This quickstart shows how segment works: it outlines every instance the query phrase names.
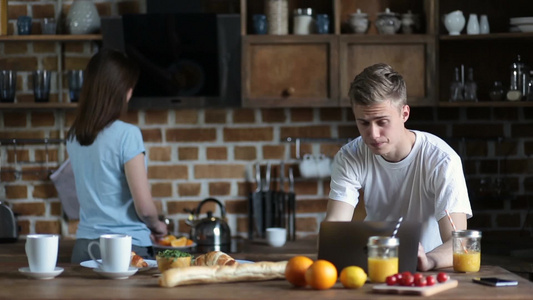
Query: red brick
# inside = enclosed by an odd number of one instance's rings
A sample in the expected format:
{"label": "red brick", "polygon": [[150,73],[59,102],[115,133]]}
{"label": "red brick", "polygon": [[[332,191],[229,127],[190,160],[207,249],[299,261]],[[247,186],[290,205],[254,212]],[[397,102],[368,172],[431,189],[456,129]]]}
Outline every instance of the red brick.
{"label": "red brick", "polygon": [[325,212],[327,209],[327,205],[328,199],[315,199],[311,200],[299,199],[296,202],[297,212],[300,213],[318,213]]}
{"label": "red brick", "polygon": [[285,122],[286,118],[285,112],[283,108],[275,108],[273,109],[261,109],[261,114],[263,123],[281,123]]}
{"label": "red brick", "polygon": [[313,109],[311,108],[293,108],[289,111],[291,111],[291,121],[294,122],[309,122],[313,121]]}
{"label": "red brick", "polygon": [[316,232],[318,229],[318,222],[316,218],[310,217],[297,217],[295,222],[296,224],[296,231],[299,232]]}
{"label": "red brick", "polygon": [[178,159],[181,161],[194,160],[198,160],[199,156],[199,151],[198,147],[179,147],[178,150]]}
{"label": "red brick", "polygon": [[269,127],[262,127],[258,128],[224,128],[224,141],[227,142],[253,141],[272,141],[274,136],[273,132],[273,128]]}
{"label": "red brick", "polygon": [[125,1],[117,3],[118,13],[119,15],[140,13],[141,12],[138,1]]}
{"label": "red brick", "polygon": [[215,128],[194,128],[190,129],[166,129],[166,136],[167,142],[212,142],[216,141],[217,136]]}
{"label": "red brick", "polygon": [[232,201],[225,201],[225,203],[226,213],[231,214],[247,214],[248,212],[248,201],[246,200],[234,200]]}
{"label": "red brick", "polygon": [[145,112],[145,124],[149,125],[160,124],[167,124],[168,122],[168,112],[165,110],[148,110],[146,111]]}
{"label": "red brick", "polygon": [[149,152],[149,157],[150,161],[170,161],[171,159],[171,147],[150,147]]}
{"label": "red brick", "polygon": [[197,179],[206,179],[211,178],[215,179],[232,178],[239,179],[243,177],[245,173],[245,165],[223,164],[210,164],[208,165],[194,165],[194,177]]}
{"label": "red brick", "polygon": [[237,233],[244,232],[248,232],[248,226],[249,218],[247,217],[238,217],[237,220],[237,225],[236,227]]}
{"label": "red brick", "polygon": [[58,201],[53,201],[55,202],[50,202],[50,215],[53,216],[61,216],[62,214],[62,207],[60,202]]}
{"label": "red brick", "polygon": [[4,126],[7,127],[26,127],[27,125],[26,117],[26,113],[12,112],[8,114],[4,114]]}
{"label": "red brick", "polygon": [[10,3],[9,2],[7,11],[8,13],[8,19],[12,20],[16,20],[18,17],[19,16],[24,15],[28,15],[27,6],[28,8],[27,4],[21,4],[17,5]]}
{"label": "red brick", "polygon": [[[20,162],[24,161],[26,162],[30,161],[29,154],[29,150],[19,150],[17,149],[16,152],[16,161],[20,163]],[[10,163],[14,163],[15,161],[15,150],[8,150],[7,161]],[[8,146],[9,148],[13,148],[15,146]],[[17,148],[18,148],[23,146],[17,146]]]}
{"label": "red brick", "polygon": [[139,115],[138,111],[127,111],[127,112],[122,114],[120,118],[120,120],[124,121],[124,122],[136,125],[140,124],[139,123]]}
{"label": "red brick", "polygon": [[28,193],[27,190],[27,186],[25,185],[6,185],[5,188],[5,195],[7,199],[22,199],[27,198]]}
{"label": "red brick", "polygon": [[12,203],[12,209],[15,214],[27,216],[44,216],[45,214],[45,203],[41,202],[14,202],[16,203]]}
{"label": "red brick", "polygon": [[151,179],[188,179],[188,167],[183,165],[160,165],[156,166],[148,166],[148,177]]}
{"label": "red brick", "polygon": [[40,234],[61,234],[61,222],[58,220],[39,220],[35,222],[35,233]]}
{"label": "red brick", "polygon": [[250,161],[251,160],[255,160],[257,156],[255,146],[235,146],[234,149],[234,159],[237,160],[246,160]]}
{"label": "red brick", "polygon": [[204,120],[206,124],[225,124],[226,122],[226,110],[224,109],[206,109],[204,113]]}
{"label": "red brick", "polygon": [[170,183],[155,183],[151,184],[151,193],[153,197],[171,197],[172,195],[172,184]]}
{"label": "red brick", "polygon": [[199,196],[201,192],[201,184],[199,183],[182,183],[178,184],[178,195],[182,197]]}
{"label": "red brick", "polygon": [[353,125],[341,126],[338,127],[338,137],[341,138],[350,138],[354,139],[359,136],[360,136],[359,132],[355,123]]}
{"label": "red brick", "polygon": [[229,182],[210,182],[209,185],[209,195],[212,196],[229,196],[231,191],[231,183]]}
{"label": "red brick", "polygon": [[296,195],[317,195],[318,191],[318,186],[317,181],[311,180],[308,180],[304,181],[297,181],[294,183],[294,187]]}
{"label": "red brick", "polygon": [[197,124],[198,122],[198,110],[175,110],[175,123],[178,124]]}
{"label": "red brick", "polygon": [[143,137],[144,142],[162,142],[162,134],[161,129],[144,129],[142,130],[141,130]]}
{"label": "red brick", "polygon": [[[300,144],[299,159],[301,159],[304,155],[305,154],[312,153],[312,145],[310,144]],[[296,153],[296,146],[295,144],[291,144],[290,149],[290,157],[293,158],[297,158]]]}
{"label": "red brick", "polygon": [[267,145],[263,146],[263,159],[275,159],[282,160],[286,157],[285,154],[285,145]]}
{"label": "red brick", "polygon": [[233,111],[233,123],[239,123],[237,124],[248,123],[255,123],[255,111],[252,109],[236,109],[234,110]]}
{"label": "red brick", "polygon": [[[50,149],[49,147],[48,151],[45,149],[36,149],[35,152],[35,162],[40,162],[45,163],[47,160],[47,155],[48,157],[48,162],[57,162],[58,160],[58,149]],[[55,144],[54,147],[56,147]]]}
{"label": "red brick", "polygon": [[331,130],[330,126],[324,125],[311,125],[313,126],[289,127],[282,127],[280,131],[280,139],[286,139],[287,137],[298,138],[327,138],[331,137]]}
{"label": "red brick", "polygon": [[31,6],[32,14],[33,18],[38,18],[36,19],[55,17],[55,5],[51,4],[32,4]]}
{"label": "red brick", "polygon": [[226,160],[228,159],[227,148],[225,147],[208,147],[206,150],[206,158],[209,160]]}
{"label": "red brick", "polygon": [[[172,215],[173,214],[181,214],[186,213],[184,209],[193,210],[195,213],[200,201],[169,201],[168,203],[167,201],[168,214]],[[216,207],[214,202],[208,202],[203,205],[202,205],[200,214],[204,214],[208,212],[206,211],[215,211]]]}
{"label": "red brick", "polygon": [[17,220],[17,224],[20,228],[19,233],[19,235],[26,235],[30,234],[30,221],[28,220]]}
{"label": "red brick", "polygon": [[[46,53],[54,55],[56,50],[55,45],[55,43],[51,42],[34,42],[33,45],[33,52],[35,53],[46,54]],[[32,30],[33,32],[33,27]]]}
{"label": "red brick", "polygon": [[38,185],[34,186],[33,194],[33,198],[41,198],[45,199],[52,198],[57,198],[57,192],[54,185],[52,184],[42,184]]}
{"label": "red brick", "polygon": [[[6,55],[15,54],[26,53],[28,50],[28,43],[23,43],[13,42],[11,43],[4,43],[4,52]],[[17,76],[17,87],[22,81],[21,82],[22,77],[21,76]],[[17,88],[18,91],[21,88]]]}
{"label": "red brick", "polygon": [[343,145],[344,144],[321,144],[320,147],[320,152],[328,157],[333,158]]}
{"label": "red brick", "polygon": [[320,119],[322,121],[342,121],[343,109],[341,108],[321,108],[319,109]]}

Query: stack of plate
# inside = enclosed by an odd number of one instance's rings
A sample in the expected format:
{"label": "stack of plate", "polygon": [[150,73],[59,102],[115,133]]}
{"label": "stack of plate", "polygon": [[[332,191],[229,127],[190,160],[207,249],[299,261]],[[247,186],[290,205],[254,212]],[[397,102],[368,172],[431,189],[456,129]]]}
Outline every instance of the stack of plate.
{"label": "stack of plate", "polygon": [[515,31],[522,32],[533,32],[533,17],[517,17],[515,18],[510,18],[510,26],[511,24],[510,31],[513,32],[517,32]]}

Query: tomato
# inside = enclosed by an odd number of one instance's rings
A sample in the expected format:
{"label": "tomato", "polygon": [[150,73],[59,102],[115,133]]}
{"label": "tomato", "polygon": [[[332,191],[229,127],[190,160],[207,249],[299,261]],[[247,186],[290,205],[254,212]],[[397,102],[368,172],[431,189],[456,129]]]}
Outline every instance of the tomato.
{"label": "tomato", "polygon": [[426,286],[427,282],[427,280],[422,276],[420,277],[415,277],[414,280],[414,285],[418,287],[422,287]]}
{"label": "tomato", "polygon": [[412,276],[412,273],[408,271],[405,271],[401,273],[403,277],[404,276],[405,276],[409,275]]}
{"label": "tomato", "polygon": [[400,283],[403,277],[404,276],[400,273],[398,273],[394,275],[396,278],[398,283]]}
{"label": "tomato", "polygon": [[435,277],[434,277],[430,275],[426,277],[427,285],[428,286],[432,286],[436,284],[436,280]]}
{"label": "tomato", "polygon": [[386,277],[386,284],[390,286],[396,285],[398,282],[397,277],[395,275],[391,275],[391,276]]}
{"label": "tomato", "polygon": [[410,273],[408,274],[402,274],[402,278],[401,283],[402,286],[412,286],[414,282],[414,277]]}
{"label": "tomato", "polygon": [[415,281],[418,279],[420,279],[424,277],[424,275],[420,273],[415,273],[413,276]]}
{"label": "tomato", "polygon": [[441,272],[437,274],[437,281],[440,283],[447,281],[449,277],[448,276],[445,272]]}

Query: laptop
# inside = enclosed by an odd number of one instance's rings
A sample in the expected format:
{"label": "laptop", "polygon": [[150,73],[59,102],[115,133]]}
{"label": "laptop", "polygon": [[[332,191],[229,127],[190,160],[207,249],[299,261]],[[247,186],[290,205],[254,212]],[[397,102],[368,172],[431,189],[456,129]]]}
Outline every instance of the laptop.
{"label": "laptop", "polygon": [[[345,267],[353,265],[361,267],[368,273],[367,262],[367,246],[368,238],[372,236],[391,236],[396,226],[396,222],[355,221],[349,222],[343,222],[325,221],[320,224],[318,250],[318,259],[328,260],[334,264],[339,272]],[[396,236],[401,241],[398,249],[399,263],[399,272],[409,271],[413,273],[416,272],[418,248],[421,230],[421,222],[403,221]]]}

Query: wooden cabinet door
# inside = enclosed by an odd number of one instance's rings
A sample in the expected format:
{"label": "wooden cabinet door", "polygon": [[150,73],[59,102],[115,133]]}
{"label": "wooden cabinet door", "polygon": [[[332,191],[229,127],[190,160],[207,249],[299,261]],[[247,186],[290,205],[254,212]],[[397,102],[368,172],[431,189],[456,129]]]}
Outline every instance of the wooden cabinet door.
{"label": "wooden cabinet door", "polygon": [[309,36],[243,36],[243,77],[244,81],[243,94],[243,107],[281,107],[310,106],[338,106],[338,37],[330,35],[319,36],[314,34]]}
{"label": "wooden cabinet door", "polygon": [[340,97],[342,106],[349,106],[350,102],[348,96],[350,85],[355,76],[361,72],[365,68],[376,63],[385,63],[390,65],[403,76],[406,82],[407,90],[408,104],[418,106],[434,104],[434,77],[433,67],[435,58],[434,41],[430,36],[422,35],[395,35],[384,39],[383,36],[361,38],[352,36],[342,36],[340,43]]}

